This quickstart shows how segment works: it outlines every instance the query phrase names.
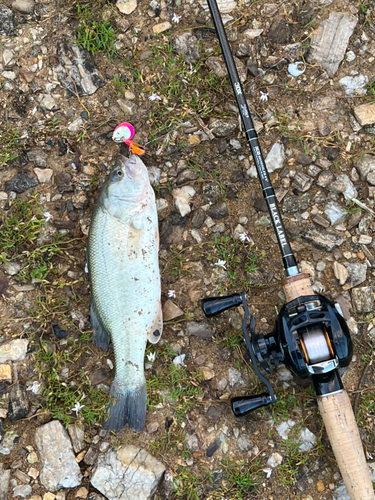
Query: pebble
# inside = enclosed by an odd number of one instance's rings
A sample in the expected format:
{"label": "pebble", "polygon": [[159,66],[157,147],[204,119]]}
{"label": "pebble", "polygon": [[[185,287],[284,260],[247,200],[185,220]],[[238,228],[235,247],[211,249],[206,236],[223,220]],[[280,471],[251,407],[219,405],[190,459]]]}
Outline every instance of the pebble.
{"label": "pebble", "polygon": [[2,4],[0,4],[0,35],[12,35],[14,31],[13,16],[13,12],[6,5]]}
{"label": "pebble", "polygon": [[348,271],[345,266],[340,263],[336,261],[335,261],[333,265],[333,269],[335,277],[339,280],[340,285],[344,285],[348,277]]}
{"label": "pebble", "polygon": [[348,289],[357,286],[365,281],[367,277],[367,265],[362,263],[344,263],[344,265],[348,271],[348,277],[345,285]]}
{"label": "pebble", "polygon": [[30,494],[32,491],[32,489],[30,485],[20,485],[13,488],[13,498],[19,497],[24,498],[25,498],[30,495]]}
{"label": "pebble", "polygon": [[174,50],[177,54],[184,54],[185,60],[186,63],[190,64],[199,60],[200,56],[198,40],[196,36],[189,32],[186,32],[179,35],[172,40],[172,46]]}
{"label": "pebble", "polygon": [[129,116],[132,116],[136,114],[138,107],[135,103],[129,100],[119,99],[116,102],[124,113]]}
{"label": "pebble", "polygon": [[277,453],[272,453],[271,455],[267,461],[267,465],[270,467],[275,468],[281,465],[283,460],[283,458],[280,454],[276,452]]}
{"label": "pebble", "polygon": [[4,270],[8,275],[13,276],[17,275],[21,269],[21,265],[16,262],[6,262],[4,265]]}
{"label": "pebble", "polygon": [[8,193],[13,191],[19,194],[25,191],[38,185],[38,181],[37,178],[29,176],[27,173],[19,172],[10,180],[5,182],[5,191]]}
{"label": "pebble", "polygon": [[239,450],[243,452],[247,452],[251,450],[254,446],[254,444],[249,438],[247,434],[241,434],[238,439],[237,442],[237,446]]}
{"label": "pebble", "polygon": [[228,377],[229,385],[234,388],[242,387],[246,386],[246,383],[242,376],[241,372],[231,367],[228,371]]}
{"label": "pebble", "polygon": [[338,224],[344,222],[348,215],[347,211],[338,203],[333,201],[327,204],[324,210],[324,212],[328,218],[332,226],[333,225]]}
{"label": "pebble", "polygon": [[0,382],[5,382],[3,381],[10,383],[12,382],[12,370],[10,365],[8,364],[0,364]]}
{"label": "pebble", "polygon": [[339,80],[339,83],[345,87],[346,87],[345,92],[347,95],[354,96],[358,95],[363,95],[367,93],[366,87],[368,82],[368,77],[364,75],[360,75],[352,77],[347,76]]}
{"label": "pebble", "polygon": [[375,123],[375,103],[369,103],[360,105],[355,107],[353,111],[356,119],[360,125],[362,127],[367,125],[371,125]]}
{"label": "pebble", "polygon": [[117,0],[116,5],[120,12],[127,15],[131,14],[137,7],[137,0]]}
{"label": "pebble", "polygon": [[5,363],[11,361],[20,361],[24,360],[27,352],[29,341],[26,339],[17,339],[5,344],[0,344],[0,363]]}
{"label": "pebble", "polygon": [[5,455],[9,455],[13,450],[16,442],[18,441],[19,437],[15,431],[7,431],[4,436],[1,442],[0,443],[0,454]]}
{"label": "pebble", "polygon": [[83,128],[84,127],[84,123],[81,117],[79,117],[67,126],[68,130],[72,133],[75,133],[79,131],[79,129]]}
{"label": "pebble", "polygon": [[364,314],[368,313],[373,312],[374,306],[374,297],[372,287],[367,286],[367,287],[354,288],[352,291],[352,301],[354,312],[360,314]]}
{"label": "pebble", "polygon": [[206,323],[199,323],[192,321],[187,324],[186,329],[186,334],[189,336],[193,335],[194,336],[199,337],[203,339],[211,339],[214,334],[214,331],[210,325]]}
{"label": "pebble", "polygon": [[54,173],[52,169],[46,169],[48,168],[43,169],[37,168],[33,168],[34,172],[36,175],[39,182],[40,183],[46,183],[50,181]]}
{"label": "pebble", "polygon": [[190,213],[191,211],[190,203],[195,194],[195,189],[191,186],[183,186],[183,187],[172,190],[172,194],[176,208],[178,209],[182,217],[183,217]]}
{"label": "pebble", "polygon": [[160,23],[153,26],[153,33],[156,34],[154,35],[159,34],[168,30],[172,27],[171,23],[167,21]]}

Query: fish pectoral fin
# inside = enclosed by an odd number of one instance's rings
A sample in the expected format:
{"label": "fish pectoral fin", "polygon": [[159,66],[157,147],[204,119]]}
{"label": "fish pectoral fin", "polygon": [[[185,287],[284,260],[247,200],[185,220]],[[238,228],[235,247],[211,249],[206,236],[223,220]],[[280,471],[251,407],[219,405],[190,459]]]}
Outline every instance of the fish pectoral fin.
{"label": "fish pectoral fin", "polygon": [[148,341],[153,344],[156,344],[160,339],[162,334],[163,328],[162,313],[160,308],[160,313],[155,319],[151,329],[149,331],[147,335]]}
{"label": "fish pectoral fin", "polygon": [[95,305],[93,301],[91,301],[90,312],[90,319],[91,325],[94,331],[93,336],[92,334],[92,339],[95,345],[96,345],[101,349],[107,351],[109,346],[110,340],[110,336],[106,329],[103,326],[99,318]]}

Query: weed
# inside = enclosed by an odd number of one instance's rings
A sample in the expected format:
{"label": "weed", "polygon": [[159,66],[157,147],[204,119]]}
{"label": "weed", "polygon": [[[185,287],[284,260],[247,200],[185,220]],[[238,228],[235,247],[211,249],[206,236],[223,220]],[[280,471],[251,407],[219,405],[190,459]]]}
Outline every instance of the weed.
{"label": "weed", "polygon": [[117,97],[120,97],[124,94],[126,87],[123,75],[117,75],[117,74],[113,76],[113,81],[112,83],[116,91],[117,95]]}
{"label": "weed", "polygon": [[98,51],[103,51],[110,57],[115,56],[117,52],[114,43],[116,36],[111,24],[109,21],[101,21],[99,22],[93,19],[96,16],[88,4],[77,4],[77,16],[80,21],[77,34],[77,42],[79,46],[89,51],[93,55]]}
{"label": "weed", "polygon": [[286,440],[282,440],[281,447],[284,453],[284,461],[278,469],[279,480],[287,488],[295,482],[295,476],[300,466],[305,464],[309,460],[309,455],[299,449],[301,443],[296,438],[297,434],[300,430],[300,426],[296,426],[290,430],[291,438]]}
{"label": "weed", "polygon": [[258,487],[260,483],[260,465],[258,461],[253,462],[243,461],[235,461],[226,456],[221,462],[221,465],[225,471],[227,480],[231,486],[228,487],[224,486],[220,487],[224,494],[230,493],[230,498],[243,500],[242,499],[248,498],[250,492],[254,492]]}
{"label": "weed", "polygon": [[193,404],[201,398],[203,391],[200,385],[202,378],[200,372],[188,370],[186,366],[176,366],[171,360],[177,355],[170,348],[167,342],[162,350],[158,350],[158,359],[161,366],[156,370],[156,374],[147,380],[148,395],[148,399],[147,403],[150,408],[154,408],[160,403],[164,404],[167,402],[173,407],[177,421],[180,422]]}
{"label": "weed", "polygon": [[[67,426],[80,415],[88,426],[97,423],[103,419],[109,398],[107,394],[92,387],[86,372],[75,368],[75,364],[82,353],[84,347],[82,339],[78,341],[73,339],[69,340],[63,351],[49,351],[47,341],[40,339],[40,348],[34,355],[38,369],[43,375],[43,390],[42,395],[44,399],[43,408],[49,412],[54,419],[62,420]],[[78,403],[81,407],[80,411],[75,413],[72,410]],[[64,370],[70,376],[62,376]]]}
{"label": "weed", "polygon": [[373,81],[371,80],[367,85],[367,89],[370,94],[372,95],[374,101],[375,99],[375,80]]}
{"label": "weed", "polygon": [[178,475],[174,478],[172,483],[176,498],[183,496],[187,500],[199,500],[201,497],[199,491],[201,487],[201,480],[197,474],[193,474],[187,467],[180,467]]}
{"label": "weed", "polygon": [[13,129],[13,128],[10,124],[6,129],[0,128],[0,137],[3,141],[2,148],[0,152],[0,167],[7,165],[8,162],[18,157],[18,153],[16,152],[18,141],[19,143],[20,137],[19,132]]}

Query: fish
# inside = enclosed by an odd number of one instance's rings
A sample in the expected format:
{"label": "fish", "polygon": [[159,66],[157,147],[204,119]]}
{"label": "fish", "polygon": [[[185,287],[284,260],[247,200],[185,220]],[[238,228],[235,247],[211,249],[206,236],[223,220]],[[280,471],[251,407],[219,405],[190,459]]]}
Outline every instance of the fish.
{"label": "fish", "polygon": [[88,236],[87,255],[91,292],[90,318],[93,331],[93,342],[103,350],[108,350],[110,341],[112,341],[115,359],[115,374],[110,390],[111,401],[108,407],[108,415],[104,421],[103,428],[107,430],[116,431],[126,426],[137,432],[141,432],[145,425],[147,392],[144,371],[144,359],[147,340],[154,344],[158,342],[162,334],[163,324],[161,302],[161,285],[158,259],[159,243],[158,221],[154,190],[150,183],[147,168],[137,155],[132,155],[128,158],[121,156],[116,160],[114,168],[105,180],[94,207]]}

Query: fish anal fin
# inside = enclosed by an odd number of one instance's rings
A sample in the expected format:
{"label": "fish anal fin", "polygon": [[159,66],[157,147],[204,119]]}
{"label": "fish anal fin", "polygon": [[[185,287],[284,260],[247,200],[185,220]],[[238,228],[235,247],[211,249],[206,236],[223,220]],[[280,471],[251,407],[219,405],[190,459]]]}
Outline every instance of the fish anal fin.
{"label": "fish anal fin", "polygon": [[91,300],[90,311],[90,320],[92,328],[94,331],[92,335],[92,339],[95,344],[102,350],[107,351],[109,346],[110,340],[110,335],[103,326],[100,320],[96,310],[95,304]]}

